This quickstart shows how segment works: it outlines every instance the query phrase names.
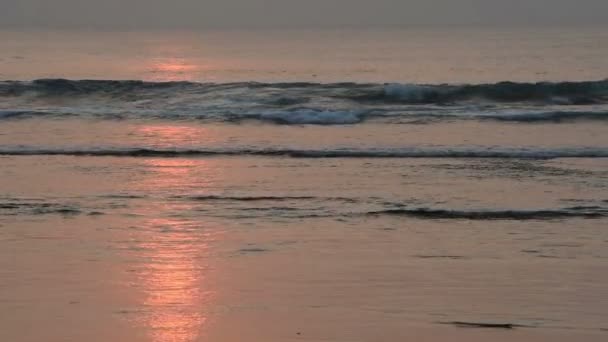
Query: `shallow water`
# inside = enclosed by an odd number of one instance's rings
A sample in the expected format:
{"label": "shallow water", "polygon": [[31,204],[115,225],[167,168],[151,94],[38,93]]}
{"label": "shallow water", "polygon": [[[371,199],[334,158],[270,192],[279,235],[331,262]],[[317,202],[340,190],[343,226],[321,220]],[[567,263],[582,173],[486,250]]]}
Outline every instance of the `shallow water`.
{"label": "shallow water", "polygon": [[[0,341],[286,341],[390,341],[411,339],[472,341],[606,339],[608,298],[604,276],[608,258],[608,191],[608,86],[606,82],[605,30],[411,31],[370,31],[354,36],[347,31],[286,32],[1,32],[0,76],[0,91]],[[513,331],[483,331],[439,324],[448,322],[496,323],[521,325]],[[141,79],[147,82],[39,80],[43,78]]]}

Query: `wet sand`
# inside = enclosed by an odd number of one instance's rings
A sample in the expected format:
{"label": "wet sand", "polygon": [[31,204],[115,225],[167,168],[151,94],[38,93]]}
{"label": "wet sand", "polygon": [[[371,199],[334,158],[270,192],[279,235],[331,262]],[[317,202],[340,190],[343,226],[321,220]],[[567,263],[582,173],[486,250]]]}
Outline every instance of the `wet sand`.
{"label": "wet sand", "polygon": [[[56,157],[2,157],[2,215],[0,219],[0,265],[1,339],[9,341],[288,341],[391,341],[407,339],[473,341],[567,341],[575,338],[593,342],[605,339],[606,289],[603,285],[608,237],[602,229],[607,219],[501,220],[435,219],[394,216],[348,216],[348,211],[373,210],[376,202],[364,202],[362,198],[380,196],[404,203],[414,199],[428,203],[440,195],[448,207],[465,207],[477,201],[488,206],[522,207],[567,205],[564,198],[595,199],[604,191],[589,192],[594,183],[569,184],[570,174],[549,174],[544,181],[486,177],[483,181],[473,176],[479,168],[456,169],[430,160],[374,161],[374,178],[361,171],[367,160],[332,160],[328,166],[317,161],[268,158],[114,158]],[[259,199],[235,196],[242,193],[262,195],[283,190],[288,183],[291,195],[317,195],[318,199]],[[525,325],[514,329],[464,328],[439,323],[455,321]],[[402,185],[407,191],[390,192],[405,171],[411,181]],[[436,185],[450,171],[450,197]],[[223,191],[234,196],[214,198],[193,195]],[[339,195],[358,200],[349,204],[326,199]],[[541,162],[571,168],[575,160]],[[320,212],[334,212],[334,216],[309,216]],[[578,167],[591,168],[589,161],[581,160]],[[448,163],[454,167],[463,162],[454,160]],[[302,172],[315,165],[316,172]]]}

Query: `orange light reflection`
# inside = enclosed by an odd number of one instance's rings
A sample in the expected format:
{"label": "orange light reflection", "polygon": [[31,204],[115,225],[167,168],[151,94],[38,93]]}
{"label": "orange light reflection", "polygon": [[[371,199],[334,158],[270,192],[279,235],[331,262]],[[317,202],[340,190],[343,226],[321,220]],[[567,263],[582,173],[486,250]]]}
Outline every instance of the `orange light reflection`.
{"label": "orange light reflection", "polygon": [[151,60],[147,67],[150,73],[154,75],[153,78],[156,81],[182,81],[195,80],[201,72],[209,68],[207,65],[197,64],[184,58],[171,57],[173,58],[160,58]]}
{"label": "orange light reflection", "polygon": [[[141,305],[145,309],[135,322],[146,328],[153,342],[189,342],[198,339],[208,319],[208,308],[216,292],[209,288],[209,244],[220,237],[222,232],[211,224],[193,216],[193,206],[192,202],[169,199],[171,195],[189,193],[194,189],[198,189],[213,181],[214,176],[208,172],[207,161],[200,159],[176,158],[151,158],[143,160],[144,172],[137,182],[130,184],[133,190],[162,195],[160,200],[151,200],[143,213],[147,218],[143,225],[144,229],[137,231],[135,257],[143,262],[137,276],[134,286],[143,290]],[[175,126],[149,126],[141,130],[155,137],[163,144],[171,145],[168,141],[175,136],[182,137],[192,132],[187,128]]]}
{"label": "orange light reflection", "polygon": [[210,131],[203,127],[195,127],[183,125],[169,125],[171,124],[155,125],[150,125],[141,126],[136,129],[137,134],[152,142],[157,148],[171,148],[177,146],[185,146],[193,144],[199,144],[202,142],[214,141]]}
{"label": "orange light reflection", "polygon": [[158,342],[184,342],[196,340],[207,319],[205,315],[205,305],[213,296],[213,292],[205,289],[205,272],[209,267],[204,262],[204,256],[208,248],[208,240],[213,237],[200,233],[200,226],[195,223],[183,220],[155,218],[148,221],[147,226],[152,233],[148,241],[141,243],[138,247],[145,252],[143,256],[147,260],[139,280],[146,294],[143,304],[146,308],[146,314],[143,322],[148,328],[153,341]]}

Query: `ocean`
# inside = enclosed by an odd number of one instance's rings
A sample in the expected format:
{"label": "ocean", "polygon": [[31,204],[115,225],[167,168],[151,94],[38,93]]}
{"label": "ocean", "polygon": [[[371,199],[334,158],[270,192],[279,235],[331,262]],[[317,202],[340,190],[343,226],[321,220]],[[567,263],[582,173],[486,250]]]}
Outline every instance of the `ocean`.
{"label": "ocean", "polygon": [[608,306],[608,101],[608,31],[604,28],[549,29],[519,28],[412,28],[363,30],[53,31],[0,31],[0,308],[0,340],[5,341],[383,341],[417,340],[494,341],[602,341],[607,338]]}

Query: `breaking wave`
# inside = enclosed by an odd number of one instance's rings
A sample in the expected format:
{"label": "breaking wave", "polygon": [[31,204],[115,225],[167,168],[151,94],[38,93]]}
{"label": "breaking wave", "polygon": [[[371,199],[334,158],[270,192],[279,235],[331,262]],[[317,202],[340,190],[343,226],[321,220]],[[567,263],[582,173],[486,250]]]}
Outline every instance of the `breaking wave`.
{"label": "breaking wave", "polygon": [[309,83],[223,83],[161,82],[43,79],[32,81],[0,81],[0,119],[24,119],[38,117],[58,117],[71,116],[107,119],[133,119],[196,120],[237,123],[249,120],[286,125],[351,125],[373,120],[387,120],[391,123],[405,123],[444,120],[490,120],[528,123],[539,122],[565,122],[579,120],[606,120],[608,116],[608,80],[600,81],[546,83],[525,83],[503,82],[493,84],[451,85],[336,83],[329,84]]}
{"label": "breaking wave", "polygon": [[579,105],[601,103],[608,101],[608,80],[602,81],[549,83],[551,82],[529,83],[503,82],[492,84],[466,85],[427,85],[393,84],[386,85],[382,92],[370,97],[363,95],[358,98],[362,100],[385,100],[409,103],[447,103],[463,101],[484,100],[509,103],[516,102],[537,102],[570,105]]}
{"label": "breaking wave", "polygon": [[[251,82],[229,83],[158,82],[101,80],[38,79],[30,82],[20,81],[0,81],[0,97],[29,95],[52,96],[112,95],[128,100],[134,100],[155,93],[173,94],[190,93],[228,92],[237,89],[246,89],[251,91],[270,90],[298,90],[302,95],[316,96],[325,94],[348,97],[358,100],[395,101],[409,103],[442,103],[466,100],[484,99],[497,102],[543,101],[561,104],[588,104],[608,101],[608,80],[597,81],[520,83],[512,82],[501,82],[493,84],[452,85],[380,84],[335,83],[331,84],[307,83],[261,83]],[[290,104],[294,102],[293,98],[285,96],[279,99],[288,99],[283,103]]]}

